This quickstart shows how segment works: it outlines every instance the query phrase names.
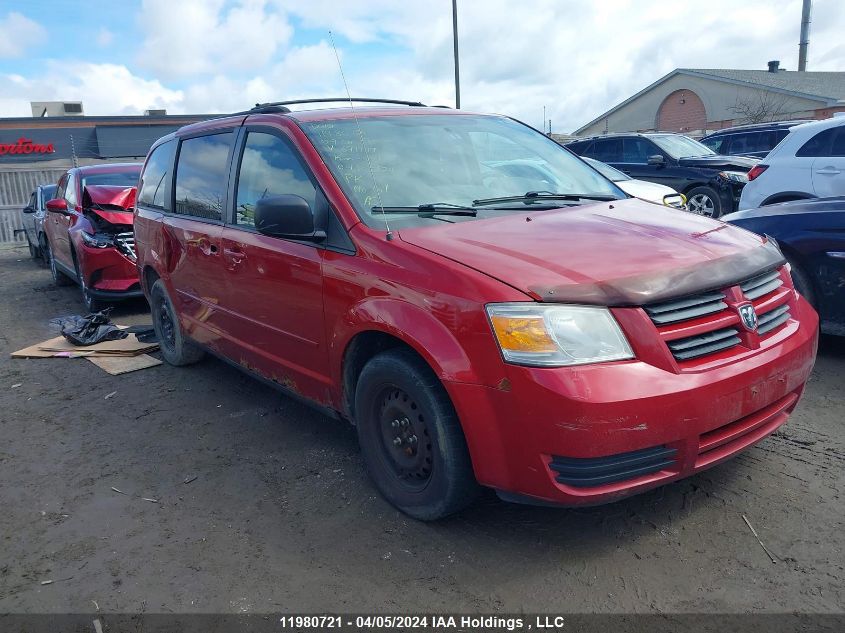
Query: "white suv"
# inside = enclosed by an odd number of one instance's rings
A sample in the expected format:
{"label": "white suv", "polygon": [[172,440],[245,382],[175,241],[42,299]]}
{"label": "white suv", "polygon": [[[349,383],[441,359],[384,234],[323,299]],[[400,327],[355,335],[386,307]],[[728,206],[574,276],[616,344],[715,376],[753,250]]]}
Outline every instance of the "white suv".
{"label": "white suv", "polygon": [[749,181],[743,189],[738,208],[748,209],[791,200],[845,195],[845,113],[837,113],[833,118],[804,124],[790,128],[789,134],[757,165],[748,172]]}

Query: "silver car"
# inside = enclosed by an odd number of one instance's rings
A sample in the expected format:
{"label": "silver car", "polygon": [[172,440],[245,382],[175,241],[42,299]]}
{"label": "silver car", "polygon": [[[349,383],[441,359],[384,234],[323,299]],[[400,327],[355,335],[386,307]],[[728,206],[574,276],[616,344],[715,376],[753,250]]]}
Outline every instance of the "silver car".
{"label": "silver car", "polygon": [[22,209],[21,216],[21,221],[28,245],[30,254],[34,258],[42,257],[42,246],[44,242],[44,222],[46,211],[46,202],[55,196],[56,184],[40,185],[32,192],[27,206]]}

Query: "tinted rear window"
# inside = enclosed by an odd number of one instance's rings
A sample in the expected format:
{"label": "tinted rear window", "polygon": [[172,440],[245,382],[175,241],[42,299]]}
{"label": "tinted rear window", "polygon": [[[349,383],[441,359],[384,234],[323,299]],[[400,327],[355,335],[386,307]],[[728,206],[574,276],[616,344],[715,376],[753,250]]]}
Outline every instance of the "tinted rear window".
{"label": "tinted rear window", "polygon": [[175,192],[175,209],[177,213],[213,220],[221,220],[228,179],[228,159],[233,135],[228,132],[182,140],[176,169]]}

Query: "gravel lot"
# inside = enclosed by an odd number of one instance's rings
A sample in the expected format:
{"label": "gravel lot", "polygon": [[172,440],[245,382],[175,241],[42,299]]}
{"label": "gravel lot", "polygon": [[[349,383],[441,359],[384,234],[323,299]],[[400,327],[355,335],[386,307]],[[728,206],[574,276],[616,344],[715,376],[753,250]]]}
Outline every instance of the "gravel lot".
{"label": "gravel lot", "polygon": [[[298,404],[213,358],[190,368],[157,367],[114,378],[84,359],[0,360],[0,613],[90,612],[95,600],[101,612],[204,613],[360,611],[555,612],[842,612],[845,601],[843,498],[845,450],[845,339],[822,338],[817,364],[803,401],[783,431],[731,461],[695,477],[613,505],[574,511],[508,505],[490,495],[463,514],[432,525],[406,519],[375,494],[364,473],[352,428]],[[53,336],[48,319],[83,310],[77,288],[54,288],[47,272],[20,250],[0,251],[0,338],[7,353]],[[148,323],[145,303],[134,303],[115,310],[114,319],[123,323]],[[743,513],[779,561],[774,565],[742,519]]]}

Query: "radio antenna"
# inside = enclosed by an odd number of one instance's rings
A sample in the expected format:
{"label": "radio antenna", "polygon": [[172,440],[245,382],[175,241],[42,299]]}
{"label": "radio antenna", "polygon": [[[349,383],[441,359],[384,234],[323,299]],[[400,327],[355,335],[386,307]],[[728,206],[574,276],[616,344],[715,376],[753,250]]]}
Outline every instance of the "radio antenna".
{"label": "radio antenna", "polygon": [[355,121],[361,146],[361,150],[365,156],[367,165],[371,176],[373,189],[378,203],[377,206],[381,209],[386,228],[386,240],[391,241],[393,237],[381,198],[381,194],[377,184],[374,170],[365,143],[364,134],[357,116],[339,56],[331,30],[328,31],[330,40],[338,65],[340,73],[346,92],[352,114]]}

